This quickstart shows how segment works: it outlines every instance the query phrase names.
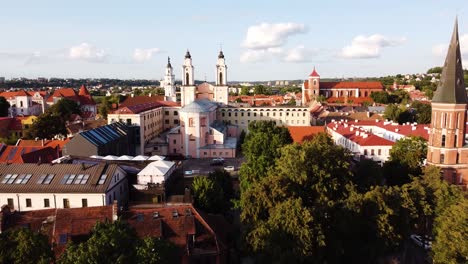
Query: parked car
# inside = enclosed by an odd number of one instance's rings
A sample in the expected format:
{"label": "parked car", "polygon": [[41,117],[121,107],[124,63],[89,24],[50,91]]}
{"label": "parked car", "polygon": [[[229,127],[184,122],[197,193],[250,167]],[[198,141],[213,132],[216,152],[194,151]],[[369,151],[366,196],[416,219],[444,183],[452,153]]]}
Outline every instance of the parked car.
{"label": "parked car", "polygon": [[230,171],[235,171],[235,167],[233,166],[227,166],[223,168],[225,169],[223,170]]}
{"label": "parked car", "polygon": [[223,158],[215,158],[211,161],[210,165],[215,166],[223,165],[225,161]]}
{"label": "parked car", "polygon": [[410,237],[413,242],[419,246],[422,247],[427,250],[431,249],[432,243],[430,237],[424,236],[424,237],[419,235],[413,234]]}
{"label": "parked car", "polygon": [[193,171],[191,170],[186,170],[185,172],[184,170],[184,175],[193,175]]}

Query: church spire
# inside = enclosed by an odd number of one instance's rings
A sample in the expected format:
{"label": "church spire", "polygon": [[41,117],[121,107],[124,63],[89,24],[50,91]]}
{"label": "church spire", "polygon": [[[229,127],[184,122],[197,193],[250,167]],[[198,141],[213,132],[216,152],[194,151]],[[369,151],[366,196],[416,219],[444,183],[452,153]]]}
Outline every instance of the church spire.
{"label": "church spire", "polygon": [[434,95],[432,102],[437,103],[466,104],[468,103],[467,97],[465,89],[464,78],[459,42],[458,25],[458,19],[456,18],[453,32],[440,80],[438,87]]}
{"label": "church spire", "polygon": [[168,55],[168,59],[167,68],[172,68],[172,66],[170,62],[170,58]]}

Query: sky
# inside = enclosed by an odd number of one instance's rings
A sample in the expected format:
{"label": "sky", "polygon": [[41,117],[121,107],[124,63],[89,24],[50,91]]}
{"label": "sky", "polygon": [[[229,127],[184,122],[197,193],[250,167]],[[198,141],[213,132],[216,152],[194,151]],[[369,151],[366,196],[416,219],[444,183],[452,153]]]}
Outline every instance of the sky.
{"label": "sky", "polygon": [[190,50],[197,80],[214,81],[217,56],[222,47],[228,67],[228,81],[255,81],[305,79],[315,66],[321,77],[337,78],[385,76],[401,73],[415,73],[424,72],[431,67],[442,65],[453,28],[455,18],[458,14],[461,50],[468,69],[468,1],[464,0],[353,0],[304,1],[242,0],[210,1],[206,0],[132,1],[83,0],[77,1],[17,0],[13,1],[2,1],[0,21],[0,75],[9,78],[21,77],[34,78],[41,77],[145,79],[162,79],[169,55],[178,80],[186,49]]}

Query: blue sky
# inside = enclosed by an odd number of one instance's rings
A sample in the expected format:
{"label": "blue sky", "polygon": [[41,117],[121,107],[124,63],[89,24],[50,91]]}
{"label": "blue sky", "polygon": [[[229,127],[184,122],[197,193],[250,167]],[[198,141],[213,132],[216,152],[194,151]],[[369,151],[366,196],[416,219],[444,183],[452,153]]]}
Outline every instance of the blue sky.
{"label": "blue sky", "polygon": [[315,65],[322,77],[380,76],[393,74],[422,72],[433,66],[443,64],[445,50],[453,28],[454,17],[458,14],[462,50],[468,67],[468,0],[448,0],[378,1],[374,0],[284,1],[244,0],[230,1],[187,0],[169,1],[46,1],[19,1],[2,2],[2,14],[0,18],[0,77],[70,77],[74,78],[101,77],[129,79],[137,78],[160,79],[164,72],[167,56],[171,57],[176,76],[179,77],[184,54],[187,48],[191,51],[196,79],[213,81],[215,75],[214,70],[219,49],[222,44],[228,67],[228,79],[237,81],[291,79],[305,79]]}

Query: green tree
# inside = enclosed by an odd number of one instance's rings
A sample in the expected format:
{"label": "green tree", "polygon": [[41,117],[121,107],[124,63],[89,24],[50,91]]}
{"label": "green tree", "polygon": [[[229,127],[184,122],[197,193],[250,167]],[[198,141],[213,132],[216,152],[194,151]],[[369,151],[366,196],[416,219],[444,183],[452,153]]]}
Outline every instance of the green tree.
{"label": "green tree", "polygon": [[385,107],[384,116],[387,119],[393,120],[393,121],[397,122],[401,111],[398,105],[394,104],[390,104]]}
{"label": "green tree", "polygon": [[80,106],[75,102],[75,101],[64,98],[62,99],[61,99],[49,108],[48,111],[49,112],[55,115],[60,116],[63,120],[64,121],[68,121],[70,118],[72,114],[81,114]]}
{"label": "green tree", "polygon": [[459,263],[468,263],[468,198],[462,197],[459,201],[446,208],[443,213],[436,218],[435,223],[435,240],[432,246],[433,260],[434,263],[454,264]]}
{"label": "green tree", "polygon": [[411,106],[411,108],[415,109],[416,113],[416,122],[419,124],[429,124],[431,121],[431,117],[432,109],[430,104],[428,104],[422,103],[418,101],[414,101]]}
{"label": "green tree", "polygon": [[382,185],[384,180],[381,166],[376,162],[372,160],[364,159],[356,164],[353,171],[354,173],[353,181],[356,185],[357,189],[361,192],[365,192],[369,191],[373,187]]}
{"label": "green tree", "polygon": [[0,96],[0,117],[4,117],[8,116],[8,110],[10,106],[9,102],[4,98],[5,97]]}
{"label": "green tree", "polygon": [[175,262],[179,257],[177,253],[178,249],[174,244],[166,240],[158,238],[152,238],[148,237],[144,239],[136,249],[136,261],[133,263],[150,264],[170,264]]}
{"label": "green tree", "polygon": [[265,175],[270,167],[274,166],[274,161],[280,154],[279,149],[283,146],[293,142],[288,129],[285,127],[278,127],[274,121],[262,121],[256,122],[254,121],[249,124],[248,128],[249,132],[246,137],[245,141],[242,145],[242,152],[246,160],[242,165],[240,169],[240,176],[241,188],[245,189],[249,187],[251,183],[255,182]]}
{"label": "green tree", "polygon": [[302,144],[287,145],[280,149],[281,154],[276,160],[275,165],[266,176],[252,183],[252,186],[241,194],[241,200],[242,208],[241,219],[246,229],[246,243],[253,252],[259,254],[262,262],[291,263],[323,263],[327,257],[327,247],[339,242],[333,240],[334,221],[352,187],[350,170],[348,161],[350,156],[347,150],[335,144],[326,134],[322,133],[314,137],[311,141],[307,141]]}
{"label": "green tree", "polygon": [[105,264],[126,263],[130,263],[136,259],[136,247],[139,241],[135,231],[126,224],[120,221],[112,223],[104,223],[98,222],[94,228],[89,239],[85,242],[78,244],[70,244],[59,260],[59,263],[84,263],[101,263]]}
{"label": "green tree", "polygon": [[205,176],[198,176],[194,178],[192,185],[194,199],[194,203],[196,207],[201,209],[206,212],[211,213],[219,213],[223,211],[225,203],[224,198],[224,193],[222,188],[213,178]]}
{"label": "green tree", "polygon": [[240,95],[250,95],[250,87],[246,86],[242,86],[241,89]]}
{"label": "green tree", "polygon": [[429,73],[427,74],[436,73],[441,74],[442,72],[442,67],[436,66],[438,67],[435,67],[428,69],[427,73]]}
{"label": "green tree", "polygon": [[296,106],[296,101],[293,97],[292,100],[291,98],[287,104],[288,105],[292,106]]}
{"label": "green tree", "polygon": [[38,263],[43,264],[53,263],[54,259],[54,255],[48,242],[47,236],[32,231],[26,228],[19,228],[21,229],[9,230],[0,234],[0,263],[29,264],[34,264]]}
{"label": "green tree", "polygon": [[98,108],[99,113],[103,119],[107,119],[107,116],[111,106],[111,103],[107,97],[105,97],[102,101],[100,105],[99,106],[99,110]]}
{"label": "green tree", "polygon": [[26,132],[26,137],[32,139],[37,138],[46,139],[50,139],[57,135],[66,135],[67,133],[63,116],[49,112],[40,115],[37,119],[33,121],[33,123],[30,128]]}
{"label": "green tree", "polygon": [[399,162],[399,163],[408,167],[410,171],[414,175],[419,175],[421,172],[421,167],[425,158],[427,154],[427,141],[423,138],[419,136],[411,136],[409,137],[405,137],[397,141],[392,147],[390,151],[390,160]]}
{"label": "green tree", "polygon": [[372,98],[374,102],[381,104],[388,104],[390,101],[390,96],[387,92],[383,91],[381,92],[372,92],[370,96]]}

